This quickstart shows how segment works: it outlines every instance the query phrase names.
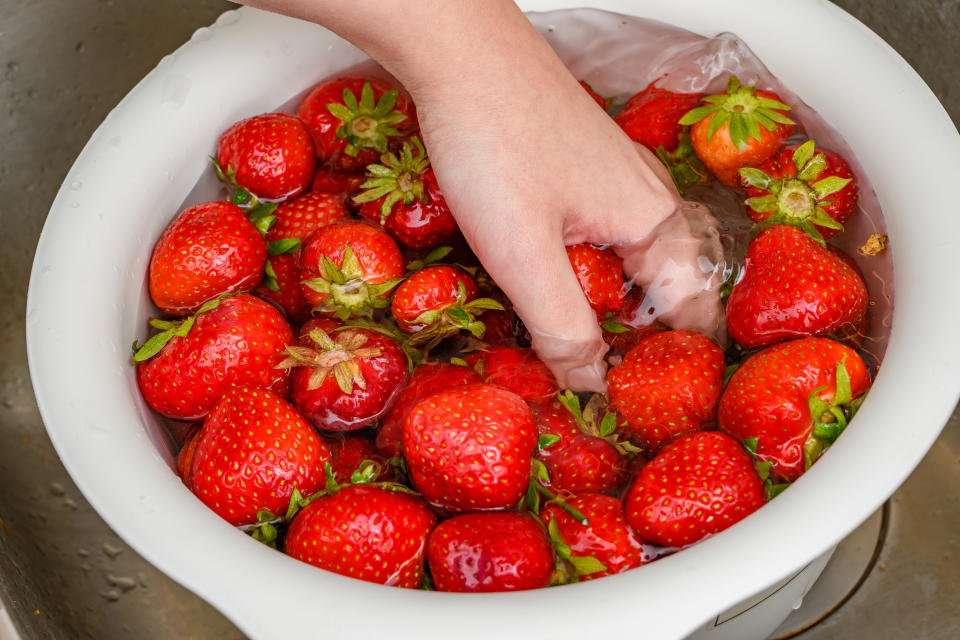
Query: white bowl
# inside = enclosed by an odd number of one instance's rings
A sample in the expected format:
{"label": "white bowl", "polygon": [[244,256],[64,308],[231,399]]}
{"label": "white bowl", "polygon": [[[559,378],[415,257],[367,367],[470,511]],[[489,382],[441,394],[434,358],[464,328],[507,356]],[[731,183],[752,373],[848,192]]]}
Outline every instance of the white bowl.
{"label": "white bowl", "polygon": [[[274,109],[322,78],[366,59],[357,50],[318,27],[246,9],[227,13],[158,65],[106,119],[78,158],[50,211],[36,254],[26,317],[29,360],[38,404],[53,443],[80,490],[115,531],[150,562],[218,608],[252,638],[299,637],[307,634],[339,637],[355,633],[356,620],[399,636],[486,638],[504,634],[559,638],[641,632],[651,638],[674,638],[710,628],[716,637],[758,637],[768,633],[818,572],[830,549],[889,497],[924,456],[956,404],[960,387],[960,336],[955,328],[960,305],[950,283],[960,248],[960,226],[951,189],[960,156],[958,133],[931,92],[900,56],[865,27],[825,0],[716,2],[712,0],[520,1],[530,11],[585,5],[658,19],[707,35],[734,30],[779,77],[841,131],[874,184],[887,219],[897,301],[884,365],[854,424],[814,468],[777,499],[731,529],[682,552],[626,574],[562,588],[510,594],[458,595],[385,588],[321,571],[270,550],[230,527],[195,499],[171,470],[173,448],[161,424],[140,399],[129,360],[131,339],[143,336],[150,309],[144,274],[152,245],[205,170],[218,132],[245,116]],[[746,627],[717,625],[721,612],[775,588],[799,573],[806,578],[790,597],[768,598],[776,610]]]}

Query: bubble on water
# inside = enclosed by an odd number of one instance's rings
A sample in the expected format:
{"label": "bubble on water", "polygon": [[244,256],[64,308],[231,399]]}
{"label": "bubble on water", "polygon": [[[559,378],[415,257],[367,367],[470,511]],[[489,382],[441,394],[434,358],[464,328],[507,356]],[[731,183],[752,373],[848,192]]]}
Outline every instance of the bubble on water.
{"label": "bubble on water", "polygon": [[191,80],[185,76],[177,74],[170,74],[164,80],[162,84],[161,100],[164,105],[176,110],[180,109],[186,101],[191,89]]}
{"label": "bubble on water", "polygon": [[240,19],[240,15],[237,10],[231,10],[222,14],[216,19],[215,24],[224,27],[230,26],[236,24]]}
{"label": "bubble on water", "polygon": [[211,29],[207,27],[198,28],[192,35],[190,40],[194,41],[201,42],[209,40],[213,36]]}

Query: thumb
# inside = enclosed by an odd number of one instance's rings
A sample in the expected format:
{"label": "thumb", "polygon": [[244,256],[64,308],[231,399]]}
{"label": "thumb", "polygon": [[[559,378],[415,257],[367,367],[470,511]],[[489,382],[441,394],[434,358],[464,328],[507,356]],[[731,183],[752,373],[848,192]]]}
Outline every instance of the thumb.
{"label": "thumb", "polygon": [[595,313],[586,300],[570,264],[560,233],[551,234],[547,228],[523,234],[515,233],[493,253],[480,256],[486,270],[508,296],[531,335],[534,350],[554,374],[560,387],[580,391],[606,391],[604,354],[609,349],[604,341]]}

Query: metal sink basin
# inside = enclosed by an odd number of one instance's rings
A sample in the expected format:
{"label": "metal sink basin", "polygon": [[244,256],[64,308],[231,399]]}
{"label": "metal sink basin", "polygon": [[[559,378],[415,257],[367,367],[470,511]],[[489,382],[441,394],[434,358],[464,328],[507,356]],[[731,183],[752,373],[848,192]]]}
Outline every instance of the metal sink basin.
{"label": "metal sink basin", "polygon": [[[243,635],[217,612],[146,563],[109,529],[78,493],[51,446],[37,412],[29,380],[24,341],[24,307],[31,260],[46,212],[67,170],[93,130],[126,92],[163,57],[233,4],[216,0],[76,0],[67,4],[60,0],[0,0],[0,230],[0,328],[0,517],[0,640],[17,631],[22,638],[239,638]],[[819,584],[778,632],[778,637],[960,638],[960,479],[960,411],[920,467],[884,509],[846,540]],[[960,4],[946,1],[838,0],[839,4],[875,30],[910,61],[944,103],[955,122],[960,121],[960,43],[954,35],[960,24]],[[190,531],[183,531],[183,544],[189,544]]]}

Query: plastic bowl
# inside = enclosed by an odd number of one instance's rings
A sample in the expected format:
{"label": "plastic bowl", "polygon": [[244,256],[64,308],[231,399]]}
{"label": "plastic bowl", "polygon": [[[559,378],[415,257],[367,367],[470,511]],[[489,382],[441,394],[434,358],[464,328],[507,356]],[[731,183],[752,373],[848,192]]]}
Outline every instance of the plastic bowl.
{"label": "plastic bowl", "polygon": [[[960,140],[953,124],[926,85],[888,45],[850,16],[824,0],[797,0],[772,8],[763,0],[720,3],[708,0],[572,2],[520,1],[527,10],[563,9],[581,5],[657,19],[708,35],[730,30],[740,35],[778,77],[843,134],[874,184],[887,221],[897,300],[884,364],[855,422],[813,469],[777,499],[734,527],[689,549],[626,574],[566,587],[510,594],[456,595],[380,587],[318,570],[265,547],[227,525],[195,499],[171,470],[173,447],[161,424],[139,397],[130,360],[129,342],[143,335],[150,310],[144,274],[152,245],[205,170],[218,133],[242,117],[274,109],[320,79],[365,60],[363,54],[319,27],[247,9],[228,12],[157,66],[105,120],[76,161],[51,209],[36,253],[26,314],[29,362],[38,404],[53,444],[82,493],[115,531],[150,562],[215,606],[253,638],[300,637],[308,627],[335,638],[355,633],[357,620],[398,636],[487,638],[499,634],[560,638],[643,632],[648,637],[762,637],[772,630],[812,583],[835,544],[863,521],[900,485],[933,443],[957,402],[960,379],[960,335],[954,328],[960,305],[950,282],[960,250],[960,225],[951,188],[960,159]],[[243,69],[243,83],[230,69]]]}

